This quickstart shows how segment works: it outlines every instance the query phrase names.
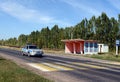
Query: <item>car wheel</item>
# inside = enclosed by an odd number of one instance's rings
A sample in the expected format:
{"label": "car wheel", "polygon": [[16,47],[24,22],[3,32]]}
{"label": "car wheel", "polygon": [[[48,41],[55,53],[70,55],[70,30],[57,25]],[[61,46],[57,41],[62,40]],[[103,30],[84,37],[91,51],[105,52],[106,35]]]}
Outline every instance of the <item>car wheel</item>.
{"label": "car wheel", "polygon": [[22,56],[26,56],[25,55],[22,51]]}
{"label": "car wheel", "polygon": [[30,53],[28,52],[27,56],[28,54],[28,57],[31,57]]}

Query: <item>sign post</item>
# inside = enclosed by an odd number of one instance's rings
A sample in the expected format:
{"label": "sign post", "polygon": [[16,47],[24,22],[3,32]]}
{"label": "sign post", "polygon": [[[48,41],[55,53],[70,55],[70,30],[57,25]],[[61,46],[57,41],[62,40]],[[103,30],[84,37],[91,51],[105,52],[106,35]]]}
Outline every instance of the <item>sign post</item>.
{"label": "sign post", "polygon": [[118,57],[118,46],[120,46],[120,40],[116,40],[116,57]]}

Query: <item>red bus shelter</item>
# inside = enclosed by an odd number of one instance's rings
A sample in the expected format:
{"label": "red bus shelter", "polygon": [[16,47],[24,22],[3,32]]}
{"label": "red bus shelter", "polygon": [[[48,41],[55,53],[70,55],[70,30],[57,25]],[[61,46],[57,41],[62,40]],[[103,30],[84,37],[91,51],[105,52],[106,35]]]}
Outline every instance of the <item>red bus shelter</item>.
{"label": "red bus shelter", "polygon": [[77,39],[72,39],[68,40],[60,40],[65,43],[65,53],[69,53],[80,54],[97,54],[98,52],[98,46],[97,41],[93,40],[89,40]]}

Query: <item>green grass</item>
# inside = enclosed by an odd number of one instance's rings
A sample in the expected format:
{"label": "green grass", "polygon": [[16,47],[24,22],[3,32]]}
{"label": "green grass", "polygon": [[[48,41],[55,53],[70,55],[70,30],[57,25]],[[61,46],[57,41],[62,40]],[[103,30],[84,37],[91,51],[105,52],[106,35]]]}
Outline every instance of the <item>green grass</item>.
{"label": "green grass", "polygon": [[116,55],[113,53],[105,53],[107,54],[103,54],[93,55],[86,55],[86,57],[89,57],[99,59],[107,60],[120,62],[120,53],[117,58]]}
{"label": "green grass", "polygon": [[14,63],[8,60],[6,60],[0,57],[0,82],[53,82],[51,81],[46,79],[38,75],[34,74],[31,72],[27,70],[20,67]]}

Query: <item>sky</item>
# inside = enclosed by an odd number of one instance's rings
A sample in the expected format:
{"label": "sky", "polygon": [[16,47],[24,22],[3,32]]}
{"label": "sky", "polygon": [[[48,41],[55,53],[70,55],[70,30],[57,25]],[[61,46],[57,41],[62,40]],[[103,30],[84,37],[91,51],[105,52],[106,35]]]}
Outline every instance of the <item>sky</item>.
{"label": "sky", "polygon": [[43,28],[47,27],[51,28],[55,25],[57,24],[59,27],[63,28],[76,25],[77,23],[81,22],[81,20],[85,18],[89,19],[93,16],[97,16],[96,17],[100,16],[102,12],[104,12],[110,17],[115,17],[116,19],[118,18],[118,14],[120,14],[120,0],[0,0],[0,39],[8,39],[12,37],[17,37],[21,34],[29,34],[33,31],[39,30],[37,31],[39,31]]}

